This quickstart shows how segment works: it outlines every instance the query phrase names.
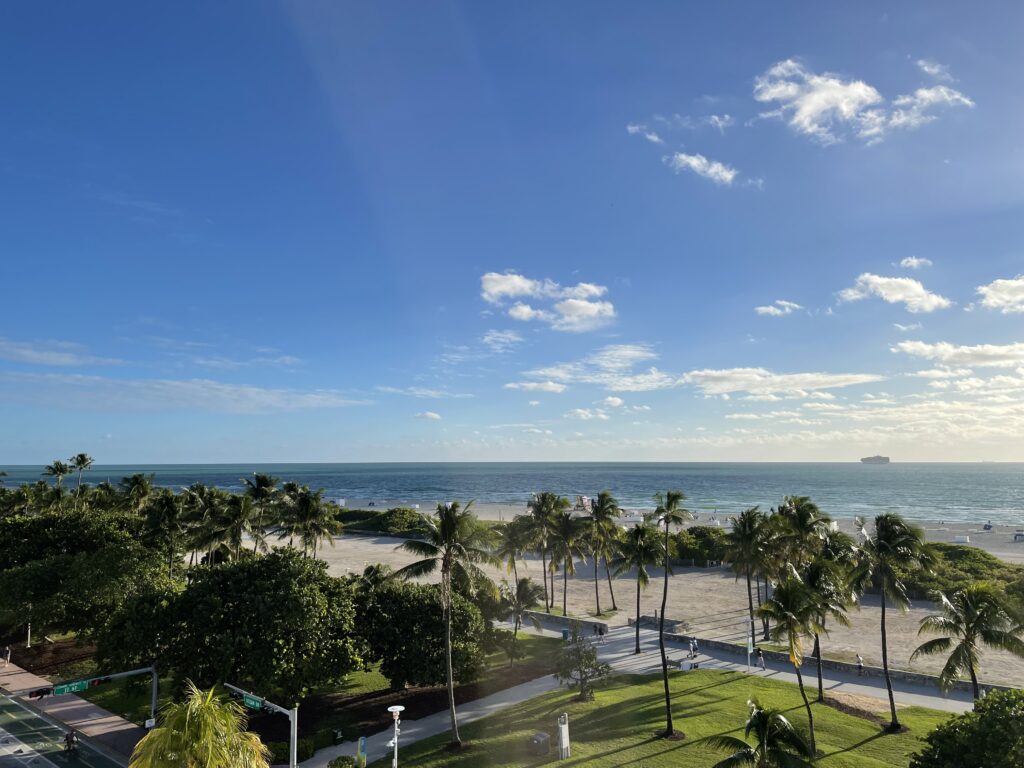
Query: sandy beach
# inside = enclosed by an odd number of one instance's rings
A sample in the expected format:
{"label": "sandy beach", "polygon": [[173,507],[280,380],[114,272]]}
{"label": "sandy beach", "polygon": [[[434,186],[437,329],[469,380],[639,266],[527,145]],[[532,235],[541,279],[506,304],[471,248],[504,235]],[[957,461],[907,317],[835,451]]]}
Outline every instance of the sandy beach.
{"label": "sandy beach", "polygon": [[[727,568],[687,568],[677,570],[670,580],[667,617],[687,622],[694,633],[710,638],[744,640],[746,628],[744,614],[748,602],[744,582],[738,582]],[[851,610],[849,627],[829,626],[830,635],[822,640],[824,655],[850,661],[859,652],[869,665],[881,665],[878,597],[867,595],[860,609]],[[381,562],[398,569],[414,558],[399,549],[403,539],[347,534],[335,540],[335,547],[324,547],[320,554],[335,575],[360,572],[366,565]],[[920,619],[933,611],[932,603],[917,600],[906,613],[889,611],[887,617],[891,665],[900,668],[937,674],[944,661],[936,657],[910,662],[910,654],[924,640],[917,635]],[[951,542],[958,536],[969,536],[970,542],[1010,562],[1024,562],[1024,543],[1012,543],[1013,527],[997,526],[991,531],[983,531],[980,526],[933,523],[924,525],[929,541]],[[985,651],[980,678],[988,682],[1024,686],[1024,661],[1002,652]],[[595,611],[593,563],[577,563],[577,575],[569,577],[566,591],[569,611],[581,616]],[[616,602],[620,610],[609,621],[615,625],[625,624],[635,612],[635,581],[628,573],[613,579]],[[641,613],[651,615],[661,606],[661,569],[651,569],[652,585],[641,594]],[[481,519],[507,520],[525,510],[515,505],[473,505]],[[520,576],[528,576],[539,582],[542,575],[540,559],[530,558],[519,563]],[[604,611],[612,604],[602,569],[598,586]],[[556,575],[557,605],[561,605],[563,582],[561,573]],[[490,569],[494,579],[511,578],[503,569]],[[853,531],[853,520],[841,520],[842,530]],[[693,524],[713,524],[710,519],[703,518]],[[433,508],[421,504],[421,512]],[[720,519],[721,526],[727,526],[729,521]]]}

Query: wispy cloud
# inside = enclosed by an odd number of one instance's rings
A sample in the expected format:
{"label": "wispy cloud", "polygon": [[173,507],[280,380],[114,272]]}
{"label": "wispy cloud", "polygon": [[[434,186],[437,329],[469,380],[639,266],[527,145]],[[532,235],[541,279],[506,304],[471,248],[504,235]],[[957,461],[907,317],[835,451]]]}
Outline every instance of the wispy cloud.
{"label": "wispy cloud", "polygon": [[272,355],[268,356],[258,356],[247,359],[241,359],[222,356],[204,356],[192,358],[193,363],[202,367],[225,370],[229,370],[250,367],[280,367],[291,368],[302,364],[302,359],[289,355]]}
{"label": "wispy cloud", "polygon": [[719,185],[730,186],[739,174],[737,170],[718,161],[710,160],[701,154],[689,154],[681,152],[676,152],[662,159],[675,173],[691,172],[708,179]]}
{"label": "wispy cloud", "polygon": [[910,313],[928,313],[951,306],[952,302],[943,296],[928,291],[919,281],[904,277],[886,277],[864,272],[857,279],[855,285],[840,292],[839,297],[840,302],[853,302],[875,296],[891,304],[903,304]]}
{"label": "wispy cloud", "polygon": [[[567,385],[558,382],[550,381],[529,381],[525,382],[511,382],[504,385],[505,389],[533,392],[562,393],[567,389]],[[531,401],[532,404],[537,401]]]}
{"label": "wispy cloud", "polygon": [[748,393],[752,395],[807,397],[815,390],[842,388],[885,380],[883,376],[871,374],[811,372],[786,374],[773,372],[763,368],[733,368],[729,369],[708,369],[692,371],[682,377],[683,382],[696,386],[703,394],[711,396],[726,396],[736,393]]}
{"label": "wispy cloud", "polygon": [[605,421],[610,418],[606,412],[600,409],[577,408],[569,411],[564,414],[565,418],[587,421],[596,420]]}
{"label": "wispy cloud", "polygon": [[980,286],[975,290],[982,296],[981,303],[984,307],[997,310],[1004,314],[1024,313],[1024,275],[1009,279],[998,279],[986,285]]}
{"label": "wispy cloud", "polygon": [[893,323],[894,328],[902,332],[908,332],[922,329],[922,324],[920,323],[903,324],[899,323]]}
{"label": "wispy cloud", "polygon": [[108,377],[65,374],[2,373],[0,377],[0,389],[9,400],[58,408],[110,411],[168,411],[191,410],[243,414],[337,408],[365,404],[364,400],[353,399],[336,390],[300,390],[231,384],[201,378],[182,380],[160,379],[117,379]]}
{"label": "wispy cloud", "polygon": [[761,103],[777,105],[775,109],[761,114],[761,118],[777,118],[785,120],[793,130],[825,145],[837,143],[852,135],[871,144],[882,140],[891,130],[917,128],[936,119],[936,110],[957,107],[974,107],[973,101],[958,91],[943,85],[918,89],[911,94],[897,96],[890,107],[885,107],[885,99],[877,89],[862,80],[848,79],[833,73],[815,73],[795,59],[788,59],[775,64],[755,79],[753,97]]}
{"label": "wispy cloud", "polygon": [[776,300],[770,305],[760,306],[754,307],[756,314],[776,317],[789,315],[798,310],[803,309],[802,305],[786,300]]}
{"label": "wispy cloud", "polygon": [[61,367],[79,367],[95,365],[110,365],[120,363],[117,359],[96,356],[89,354],[87,348],[78,343],[54,340],[30,341],[16,341],[0,338],[0,359],[33,365]]}
{"label": "wispy cloud", "polygon": [[664,143],[663,139],[655,132],[648,129],[646,125],[631,123],[626,126],[627,132],[631,135],[639,135],[652,143],[660,145]]}
{"label": "wispy cloud", "polygon": [[382,393],[408,396],[417,398],[436,399],[459,399],[472,398],[474,395],[467,393],[455,393],[447,390],[416,386],[403,387],[385,386],[377,386],[376,390]]}
{"label": "wispy cloud", "polygon": [[435,412],[431,411],[426,411],[415,414],[415,418],[421,419],[435,421],[442,419],[441,415]]}
{"label": "wispy cloud", "polygon": [[637,365],[657,359],[657,355],[649,344],[620,344],[606,346],[580,360],[538,368],[526,372],[526,376],[564,384],[594,384],[613,392],[648,391],[670,388],[677,385],[679,379],[654,367],[643,370],[636,370]]}
{"label": "wispy cloud", "polygon": [[480,341],[493,352],[497,354],[506,353],[516,347],[524,341],[523,336],[516,331],[508,330],[488,330]]}
{"label": "wispy cloud", "polygon": [[912,269],[916,270],[925,267],[929,267],[933,266],[933,262],[929,259],[924,257],[909,256],[902,259],[899,263],[900,267]]}
{"label": "wispy cloud", "polygon": [[928,58],[922,58],[915,62],[918,68],[923,72],[936,80],[949,81],[953,80],[948,66],[940,63]]}
{"label": "wispy cloud", "polygon": [[903,341],[892,346],[890,351],[930,360],[945,366],[982,367],[1013,367],[1024,366],[1024,343],[963,345],[958,345],[947,342],[928,343],[920,341]]}

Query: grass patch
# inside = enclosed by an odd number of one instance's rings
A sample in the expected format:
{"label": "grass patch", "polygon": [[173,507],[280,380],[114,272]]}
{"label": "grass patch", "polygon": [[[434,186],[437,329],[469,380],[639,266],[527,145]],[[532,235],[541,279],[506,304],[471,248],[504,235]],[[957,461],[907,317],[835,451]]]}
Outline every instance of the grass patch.
{"label": "grass patch", "polygon": [[[724,732],[741,738],[747,712],[746,699],[756,696],[763,704],[782,708],[798,727],[806,727],[806,718],[796,685],[735,672],[702,670],[672,673],[675,727],[686,734],[684,741],[666,741],[655,734],[664,727],[664,702],[660,676],[617,676],[598,692],[595,702],[579,703],[572,692],[557,691],[523,703],[490,717],[459,727],[463,738],[472,748],[457,754],[446,751],[447,734],[402,747],[402,762],[422,768],[524,768],[557,762],[557,715],[569,713],[573,756],[558,765],[608,768],[630,765],[658,768],[712,765],[726,756],[725,752],[709,748],[701,739]],[[830,768],[878,768],[908,765],[910,755],[921,747],[920,739],[950,714],[911,706],[899,715],[909,731],[885,736],[876,722],[814,703],[817,744],[822,756],[818,764]],[[553,753],[543,757],[529,756],[527,742],[531,734],[542,730],[554,736]],[[374,762],[374,768],[384,768],[390,760]]]}

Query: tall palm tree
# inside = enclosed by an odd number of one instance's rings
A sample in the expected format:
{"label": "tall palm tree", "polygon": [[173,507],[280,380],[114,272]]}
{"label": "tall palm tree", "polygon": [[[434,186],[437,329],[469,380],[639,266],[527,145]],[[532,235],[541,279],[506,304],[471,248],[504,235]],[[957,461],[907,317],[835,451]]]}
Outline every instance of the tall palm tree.
{"label": "tall palm tree", "polygon": [[142,536],[155,547],[163,550],[167,558],[168,576],[173,578],[174,562],[185,538],[186,518],[183,507],[183,498],[176,497],[172,491],[165,488],[150,500],[146,508],[146,514]]}
{"label": "tall palm tree", "polygon": [[560,563],[563,574],[563,616],[568,616],[567,609],[567,576],[575,574],[575,561],[578,557],[581,561],[585,557],[584,546],[586,533],[589,526],[589,518],[583,518],[575,517],[571,511],[563,511],[556,514],[551,522],[549,544],[551,551],[552,564]]}
{"label": "tall palm tree", "polygon": [[656,497],[657,507],[654,514],[656,519],[664,525],[664,542],[663,546],[664,566],[663,590],[659,628],[659,643],[662,665],[666,713],[666,724],[665,737],[672,737],[674,733],[668,675],[668,663],[664,637],[665,619],[671,563],[670,530],[672,526],[680,526],[685,522],[693,518],[693,514],[681,506],[686,497],[682,491],[671,490]]}
{"label": "tall palm tree", "polygon": [[[849,576],[840,564],[824,557],[820,557],[806,567],[803,579],[816,606],[818,624],[824,629],[828,617],[843,626],[850,626],[846,611],[855,600],[849,580]],[[820,632],[813,632],[814,643],[812,654],[815,658],[817,670],[818,702],[824,702],[824,694],[821,659]]]}
{"label": "tall palm tree", "polygon": [[423,558],[399,570],[396,575],[406,578],[414,578],[440,571],[443,618],[446,630],[445,645],[447,680],[453,747],[461,747],[454,696],[451,639],[451,618],[453,598],[453,579],[471,583],[487,579],[478,565],[487,563],[496,564],[496,560],[488,550],[490,535],[477,521],[471,510],[472,501],[463,510],[457,500],[447,504],[438,504],[434,518],[425,518],[426,528],[423,540],[408,540],[398,547]]}
{"label": "tall palm tree", "polygon": [[819,607],[812,593],[804,583],[794,575],[777,585],[771,598],[762,605],[760,611],[770,617],[774,623],[771,635],[774,640],[785,640],[788,646],[789,658],[798,678],[798,684],[808,717],[811,753],[815,753],[815,744],[813,714],[804,688],[801,670],[803,658],[803,637],[824,631],[818,620]]}
{"label": "tall palm tree", "polygon": [[[747,588],[750,629],[750,643],[751,647],[756,643],[755,632],[755,619],[752,588],[752,577],[761,560],[761,549],[764,536],[766,516],[755,506],[742,512],[731,520],[731,529],[728,534],[725,558],[731,565],[738,578],[741,573],[745,575]],[[760,593],[758,597],[760,604]]]}
{"label": "tall palm tree", "polygon": [[129,768],[268,768],[270,753],[257,734],[246,731],[246,718],[243,708],[235,701],[218,699],[213,688],[208,691],[199,690],[190,680],[186,687],[186,697],[183,703],[168,703],[161,709],[159,726],[149,731],[134,747]]}
{"label": "tall palm tree", "polygon": [[612,610],[617,611],[609,563],[610,559],[614,557],[620,531],[617,521],[621,513],[618,503],[610,491],[605,490],[600,492],[592,505],[590,534],[594,561],[594,570],[596,614],[601,615],[598,581],[599,562],[603,559],[612,605]]}
{"label": "tall palm tree", "polygon": [[951,652],[939,676],[940,685],[944,691],[950,689],[965,672],[970,676],[975,700],[980,696],[977,674],[982,645],[1004,650],[1024,659],[1024,643],[1020,636],[1024,631],[1024,621],[1012,615],[1004,595],[994,584],[978,582],[958,590],[948,598],[942,591],[935,594],[941,613],[929,615],[921,620],[919,633],[939,633],[945,635],[925,642],[912,653],[911,660],[919,656]]}
{"label": "tall palm tree", "polygon": [[130,511],[140,514],[148,502],[153,492],[153,486],[154,474],[147,475],[143,473],[136,473],[128,477],[122,478],[118,485],[123,498],[125,507]]}
{"label": "tall palm tree", "polygon": [[244,487],[244,494],[252,500],[256,515],[255,524],[251,527],[250,532],[254,540],[254,552],[259,548],[266,548],[266,535],[267,529],[276,525],[277,520],[270,520],[267,515],[279,497],[279,490],[277,489],[278,479],[269,475],[258,473],[253,473],[253,479],[243,478]]}
{"label": "tall palm tree", "polygon": [[227,500],[218,524],[223,532],[223,541],[229,548],[235,560],[239,559],[244,536],[247,532],[255,538],[260,524],[257,512],[250,496],[233,495]]}
{"label": "tall palm tree", "polygon": [[778,533],[777,547],[781,547],[787,564],[796,568],[799,572],[820,553],[823,541],[829,531],[831,518],[820,510],[808,496],[789,496],[779,505],[777,520],[780,526]]}
{"label": "tall palm tree", "polygon": [[291,496],[292,513],[282,525],[278,536],[297,535],[302,543],[304,557],[310,554],[316,558],[320,543],[325,541],[334,548],[334,537],[341,534],[343,527],[341,522],[337,519],[333,506],[324,505],[322,488],[312,492],[307,486],[303,486]]}
{"label": "tall palm tree", "polygon": [[519,514],[511,521],[498,526],[497,531],[498,539],[494,554],[506,567],[506,572],[513,573],[514,583],[519,584],[517,560],[531,545],[530,518]]}
{"label": "tall palm tree", "polygon": [[[517,638],[518,629],[523,625],[523,620],[529,612],[539,606],[543,593],[543,588],[531,579],[523,577],[516,582],[515,586],[509,585],[507,581],[503,581],[501,587],[501,597],[513,618],[514,626],[514,638]],[[539,622],[534,619],[533,623],[535,627],[540,628]]]}
{"label": "tall palm tree", "polygon": [[873,530],[870,536],[862,531],[864,542],[861,548],[862,555],[856,579],[862,583],[873,583],[880,593],[880,624],[883,668],[889,697],[891,720],[889,729],[894,732],[900,729],[889,673],[886,628],[886,615],[887,601],[902,611],[907,610],[910,601],[904,584],[899,577],[899,570],[905,571],[929,566],[933,559],[931,552],[925,543],[923,530],[908,523],[899,514],[885,513],[875,517]]}
{"label": "tall palm tree", "polygon": [[547,561],[549,536],[551,523],[556,514],[569,509],[571,505],[568,499],[552,492],[545,491],[535,495],[531,500],[528,507],[532,522],[530,528],[535,546],[541,554],[545,593],[545,611],[550,613],[550,607],[554,602],[554,584],[552,575],[549,599],[548,580],[548,568]]}
{"label": "tall palm tree", "polygon": [[55,478],[57,489],[61,488],[63,478],[69,475],[72,471],[70,465],[58,460],[56,460],[44,468],[43,475]]}
{"label": "tall palm tree", "polygon": [[744,736],[749,739],[752,734],[756,740],[753,746],[743,739],[729,736],[717,736],[708,738],[705,742],[712,746],[735,751],[732,755],[715,764],[714,768],[738,768],[743,765],[755,768],[810,768],[814,762],[814,750],[808,742],[779,709],[762,707],[756,700],[748,700],[750,712],[745,728]]}
{"label": "tall palm tree", "polygon": [[78,475],[78,480],[76,488],[75,501],[75,507],[77,511],[81,493],[82,477],[83,472],[94,464],[94,459],[86,453],[78,453],[69,460],[71,468],[77,471]]}
{"label": "tall palm tree", "polygon": [[639,636],[640,632],[640,603],[641,589],[646,588],[650,580],[648,566],[660,563],[663,558],[663,548],[658,529],[646,523],[634,527],[626,532],[619,545],[619,553],[612,561],[611,565],[617,575],[636,569],[636,612],[635,635],[635,654],[641,653]]}

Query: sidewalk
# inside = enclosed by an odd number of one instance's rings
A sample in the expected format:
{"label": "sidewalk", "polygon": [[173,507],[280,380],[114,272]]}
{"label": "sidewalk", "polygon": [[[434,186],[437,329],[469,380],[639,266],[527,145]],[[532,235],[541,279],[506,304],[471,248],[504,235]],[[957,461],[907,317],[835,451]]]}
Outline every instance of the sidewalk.
{"label": "sidewalk", "polygon": [[[661,664],[657,631],[641,628],[640,637],[642,654],[635,654],[635,630],[631,627],[619,627],[610,631],[598,648],[600,659],[612,665],[615,673],[636,674],[660,674]],[[459,725],[469,723],[560,687],[552,675],[513,687],[476,701],[461,705],[457,709]],[[944,696],[933,688],[893,680],[895,702],[911,706],[920,706],[956,713],[970,710],[974,704],[969,694],[958,692]],[[399,741],[399,758],[403,746],[450,730],[450,713],[446,710],[418,719],[403,719]],[[823,684],[828,691],[848,693],[888,700],[884,681],[830,672],[823,675]],[[722,652],[707,654],[702,651],[697,660],[702,669],[717,669],[744,672],[746,668],[745,657]],[[324,768],[331,759],[341,755],[355,755],[357,742],[351,741],[321,750],[303,764],[304,768]],[[388,744],[394,733],[389,729],[367,737],[367,765],[391,754]],[[796,684],[796,675],[791,668],[758,670],[752,661],[750,675],[765,676]],[[805,688],[810,699],[816,692],[816,670],[812,660],[807,660],[804,669]],[[687,650],[681,644],[668,642],[666,648],[671,661],[686,660]],[[542,630],[541,635],[562,637],[559,630]]]}
{"label": "sidewalk", "polygon": [[[29,700],[26,692],[12,698],[25,702],[51,719],[58,721],[74,729],[119,758],[125,765],[135,745],[147,733],[144,729],[89,702],[74,695],[48,696],[41,699]],[[0,689],[6,693],[19,692],[50,686],[50,682],[11,663],[5,668],[0,666]]]}

